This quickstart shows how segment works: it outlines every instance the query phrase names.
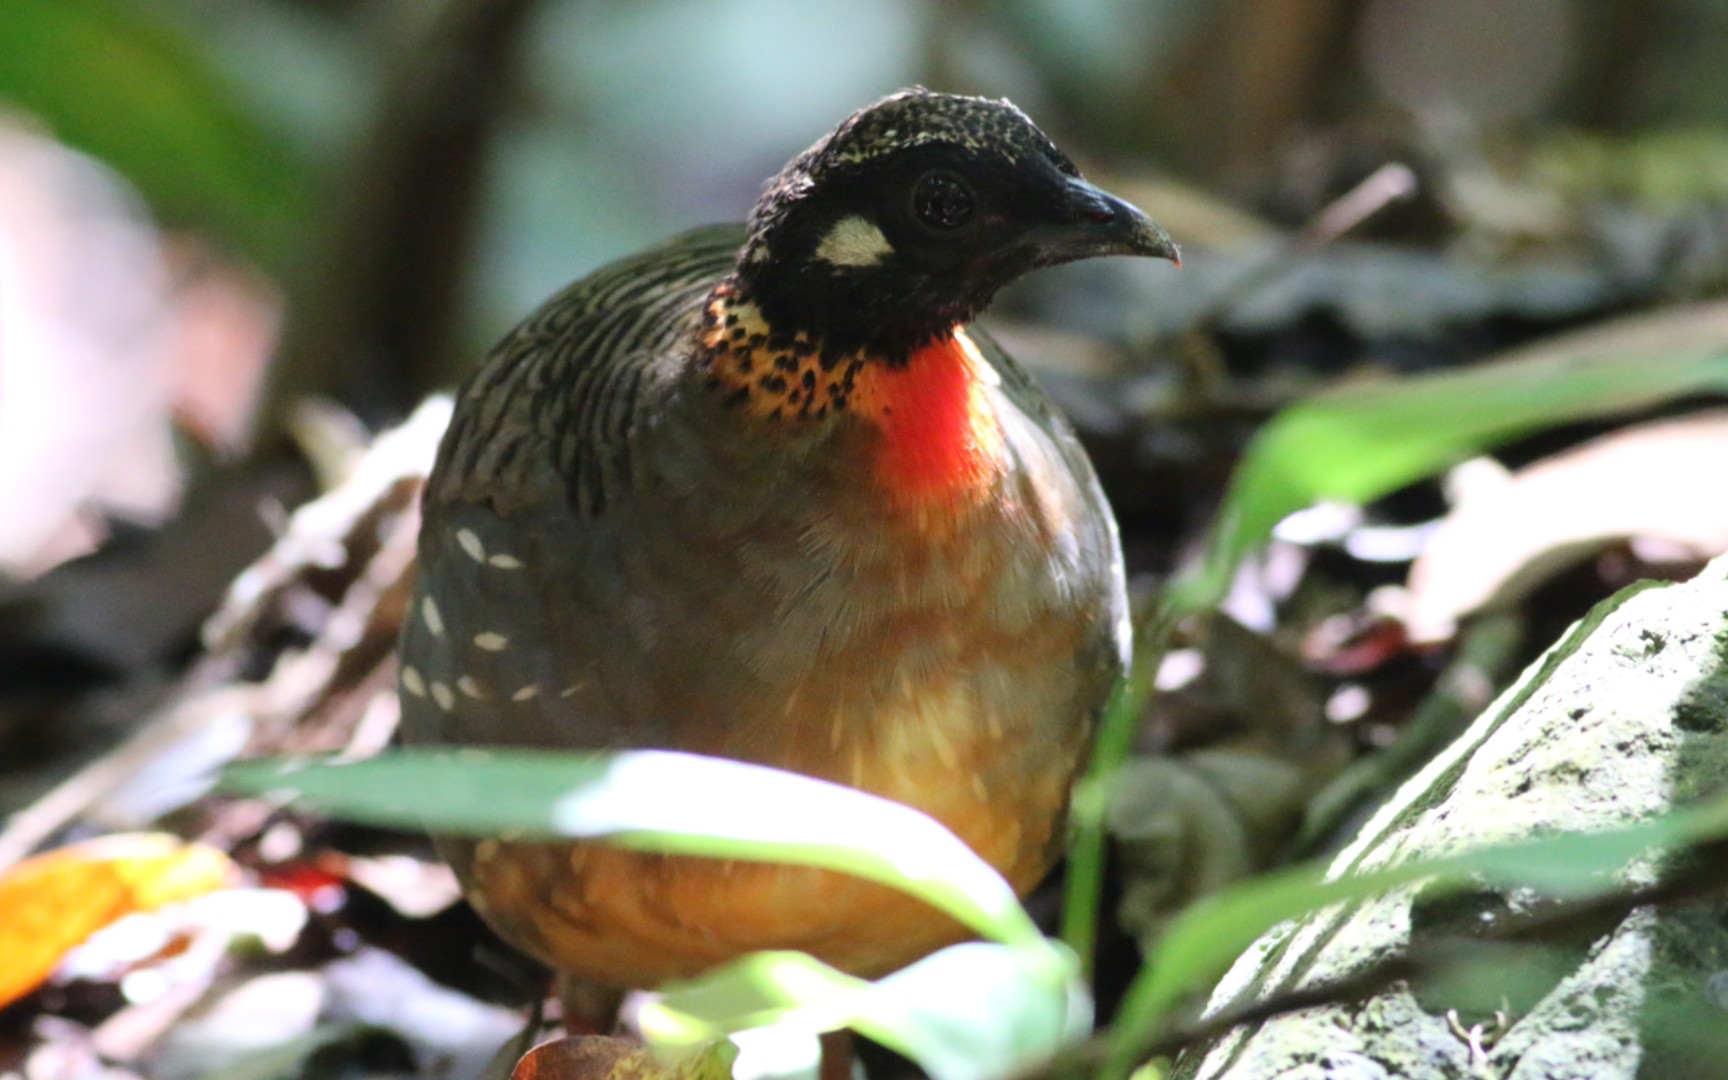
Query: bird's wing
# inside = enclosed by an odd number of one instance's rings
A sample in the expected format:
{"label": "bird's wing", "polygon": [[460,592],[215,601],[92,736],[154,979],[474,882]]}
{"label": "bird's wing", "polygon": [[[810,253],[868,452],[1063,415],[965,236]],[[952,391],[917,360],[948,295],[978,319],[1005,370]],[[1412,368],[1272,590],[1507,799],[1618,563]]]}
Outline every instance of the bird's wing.
{"label": "bird's wing", "polygon": [[632,486],[630,439],[689,346],[706,292],[730,269],[744,236],[742,226],[717,226],[684,233],[642,253],[607,266],[558,293],[493,349],[462,391],[429,488],[429,504],[479,503],[503,515],[548,498],[550,487],[562,487],[577,518],[595,518]]}
{"label": "bird's wing", "polygon": [[[624,612],[629,599],[619,593],[639,552],[628,540],[642,508],[646,469],[636,445],[670,392],[675,371],[688,357],[705,295],[732,264],[743,233],[736,227],[695,231],[597,272],[565,289],[512,332],[489,354],[462,391],[426,492],[419,546],[419,579],[401,642],[404,729],[410,738],[481,745],[606,746],[618,741],[609,726],[635,715],[633,702],[606,699],[590,668],[599,658],[635,656],[617,622],[594,618],[593,611]],[[608,674],[630,686],[648,677],[629,669]]]}

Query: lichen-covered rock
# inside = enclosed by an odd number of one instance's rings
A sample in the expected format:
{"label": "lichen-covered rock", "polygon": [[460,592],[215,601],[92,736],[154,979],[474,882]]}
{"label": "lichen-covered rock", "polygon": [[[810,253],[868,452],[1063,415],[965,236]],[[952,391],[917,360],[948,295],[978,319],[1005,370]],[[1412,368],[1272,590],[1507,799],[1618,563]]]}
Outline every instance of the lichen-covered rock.
{"label": "lichen-covered rock", "polygon": [[[1628,590],[1580,624],[1372,818],[1334,864],[1333,873],[1382,867],[1560,831],[1587,832],[1639,822],[1728,785],[1728,562],[1720,559],[1689,584]],[[1395,984],[1365,1001],[1310,1008],[1235,1030],[1184,1055],[1173,1075],[1188,1080],[1287,1078],[1517,1078],[1521,1080],[1728,1077],[1728,904],[1701,902],[1635,911],[1622,920],[1562,942],[1481,945],[1455,973]],[[1523,892],[1428,897],[1416,885],[1364,902],[1337,907],[1276,927],[1244,954],[1215,990],[1208,1008],[1213,1012],[1301,987],[1333,983],[1419,942],[1452,938],[1542,902]],[[1629,885],[1659,881],[1662,864],[1650,859],[1628,870]]]}

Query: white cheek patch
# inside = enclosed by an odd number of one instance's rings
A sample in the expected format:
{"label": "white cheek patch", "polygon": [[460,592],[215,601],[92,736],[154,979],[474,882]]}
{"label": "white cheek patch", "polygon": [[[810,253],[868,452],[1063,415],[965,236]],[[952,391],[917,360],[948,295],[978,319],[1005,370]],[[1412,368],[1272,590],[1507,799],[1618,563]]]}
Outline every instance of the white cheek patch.
{"label": "white cheek patch", "polygon": [[879,228],[869,221],[859,216],[848,216],[838,221],[822,239],[815,252],[816,258],[837,266],[861,267],[874,265],[893,252],[892,246]]}

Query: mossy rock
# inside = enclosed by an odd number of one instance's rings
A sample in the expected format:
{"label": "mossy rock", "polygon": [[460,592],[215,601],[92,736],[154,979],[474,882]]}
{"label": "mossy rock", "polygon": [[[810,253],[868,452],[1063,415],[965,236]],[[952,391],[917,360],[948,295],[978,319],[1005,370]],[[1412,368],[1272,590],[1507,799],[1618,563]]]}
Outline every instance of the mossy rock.
{"label": "mossy rock", "polygon": [[[1362,1001],[1314,1007],[1241,1027],[1182,1056],[1172,1075],[1183,1080],[1246,1080],[1336,1077],[1428,1080],[1728,1077],[1728,901],[1711,900],[1643,909],[1563,940],[1468,947],[1457,965],[1398,982]],[[1719,560],[1688,584],[1631,588],[1594,611],[1490,707],[1459,740],[1402,788],[1336,859],[1332,872],[1372,869],[1560,832],[1588,832],[1644,821],[1728,786],[1728,560]],[[1249,948],[1214,991],[1209,1012],[1348,978],[1416,944],[1458,940],[1545,901],[1522,891],[1426,897],[1419,885],[1282,924]],[[1627,885],[1659,883],[1665,866],[1652,858],[1629,869]]]}

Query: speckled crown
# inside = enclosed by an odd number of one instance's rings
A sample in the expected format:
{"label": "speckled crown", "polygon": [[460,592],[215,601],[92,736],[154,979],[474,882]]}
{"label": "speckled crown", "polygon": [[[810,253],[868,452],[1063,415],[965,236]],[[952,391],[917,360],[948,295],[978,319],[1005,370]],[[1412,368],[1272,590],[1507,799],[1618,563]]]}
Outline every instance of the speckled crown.
{"label": "speckled crown", "polygon": [[798,158],[794,165],[802,163],[814,180],[827,170],[859,164],[879,155],[932,143],[950,143],[976,153],[999,153],[1010,157],[1059,154],[1055,146],[1024,113],[1008,101],[936,93],[917,87],[896,93],[858,111]]}

